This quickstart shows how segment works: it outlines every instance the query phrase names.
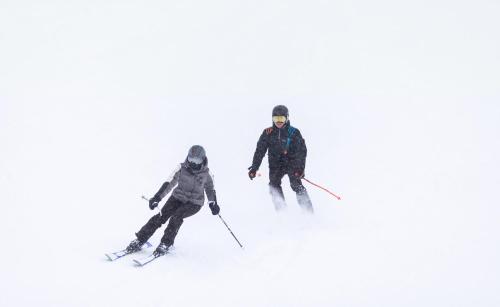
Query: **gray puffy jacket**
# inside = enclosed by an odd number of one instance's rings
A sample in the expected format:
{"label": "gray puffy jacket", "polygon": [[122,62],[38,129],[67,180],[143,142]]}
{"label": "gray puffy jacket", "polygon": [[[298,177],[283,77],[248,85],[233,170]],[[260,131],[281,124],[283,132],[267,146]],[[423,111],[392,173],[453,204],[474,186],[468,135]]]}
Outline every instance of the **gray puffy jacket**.
{"label": "gray puffy jacket", "polygon": [[163,199],[177,184],[177,187],[172,191],[172,196],[184,203],[191,203],[196,205],[203,206],[205,199],[205,192],[209,202],[216,201],[216,194],[214,189],[213,178],[208,168],[205,163],[200,170],[193,170],[187,166],[187,162],[185,162],[178,165],[167,180],[156,194],[155,197],[160,200]]}

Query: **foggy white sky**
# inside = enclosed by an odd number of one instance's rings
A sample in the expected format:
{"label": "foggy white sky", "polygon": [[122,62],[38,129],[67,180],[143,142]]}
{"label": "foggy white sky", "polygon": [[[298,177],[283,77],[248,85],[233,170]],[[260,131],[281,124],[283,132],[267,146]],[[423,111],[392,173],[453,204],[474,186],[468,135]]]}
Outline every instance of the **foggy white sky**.
{"label": "foggy white sky", "polygon": [[[0,1],[0,199],[3,204],[0,225],[4,239],[0,282],[6,293],[0,300],[1,305],[96,306],[122,302],[125,306],[176,303],[195,306],[201,302],[226,306],[473,306],[497,306],[500,300],[494,289],[498,282],[499,157],[500,77],[499,3],[495,1],[306,1],[189,1]],[[206,146],[223,214],[248,248],[241,255],[225,230],[204,210],[181,227],[176,256],[140,272],[131,269],[127,262],[109,264],[100,260],[102,253],[123,247],[151,214],[139,196],[152,194],[195,142]],[[263,163],[260,181],[249,182],[246,173],[260,132],[270,124],[270,111],[275,104],[289,105],[292,123],[300,129],[309,147],[306,175],[345,197],[338,203],[322,192],[307,185],[318,214],[310,221],[300,215],[286,179],[284,185],[290,212],[276,216],[267,194],[267,163]],[[200,295],[191,298],[189,285],[195,285]],[[59,259],[61,250],[67,251],[73,260]],[[157,295],[172,286],[173,295]],[[308,281],[298,288],[296,279]],[[260,294],[250,298],[249,288]],[[129,280],[118,286],[113,280]]]}

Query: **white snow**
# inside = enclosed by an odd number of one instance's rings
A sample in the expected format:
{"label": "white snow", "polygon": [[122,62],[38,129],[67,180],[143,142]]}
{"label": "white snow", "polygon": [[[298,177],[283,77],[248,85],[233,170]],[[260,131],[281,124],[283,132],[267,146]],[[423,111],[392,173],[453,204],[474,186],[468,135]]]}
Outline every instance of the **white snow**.
{"label": "white snow", "polygon": [[[0,3],[0,228],[1,237],[0,306],[458,306],[499,306],[500,212],[500,69],[499,2],[489,1],[312,1],[135,1],[4,1]],[[141,195],[152,196],[194,143],[205,146],[215,181],[221,214],[245,248],[241,250],[221,221],[206,208],[184,222],[177,236],[174,253],[142,268],[132,266],[132,256],[108,263],[103,253],[123,249],[152,214]],[[277,215],[268,196],[266,159],[261,168],[262,176],[250,182],[246,173],[261,131],[270,125],[271,108],[279,103],[289,106],[292,124],[301,130],[309,149],[306,176],[343,197],[341,201],[308,184],[316,215],[303,215],[285,178],[283,185],[289,208]],[[150,240],[156,247],[163,229]]]}

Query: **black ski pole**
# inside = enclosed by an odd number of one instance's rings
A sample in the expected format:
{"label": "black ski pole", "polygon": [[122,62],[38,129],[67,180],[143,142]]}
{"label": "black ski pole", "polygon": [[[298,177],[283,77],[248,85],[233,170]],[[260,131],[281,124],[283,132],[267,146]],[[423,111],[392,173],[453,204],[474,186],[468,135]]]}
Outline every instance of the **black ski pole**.
{"label": "black ski pole", "polygon": [[231,230],[227,224],[221,216],[222,215],[218,214],[219,217],[224,224],[227,228],[231,234],[237,242],[242,249],[243,249],[243,246],[242,245]]}

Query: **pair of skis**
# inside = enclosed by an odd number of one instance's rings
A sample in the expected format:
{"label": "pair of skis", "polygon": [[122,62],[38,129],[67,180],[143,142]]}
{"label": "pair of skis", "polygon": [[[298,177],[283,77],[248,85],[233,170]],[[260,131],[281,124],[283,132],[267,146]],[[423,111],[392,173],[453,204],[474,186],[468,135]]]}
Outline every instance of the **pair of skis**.
{"label": "pair of skis", "polygon": [[[110,261],[114,261],[123,257],[130,254],[135,253],[133,252],[129,252],[126,250],[122,250],[116,252],[110,253],[106,253],[105,255],[108,259]],[[133,259],[133,262],[138,266],[143,266],[147,264],[160,257],[162,255],[156,255],[152,254],[147,257],[140,259]],[[148,248],[152,247],[152,243],[146,242],[143,246],[143,247]]]}

